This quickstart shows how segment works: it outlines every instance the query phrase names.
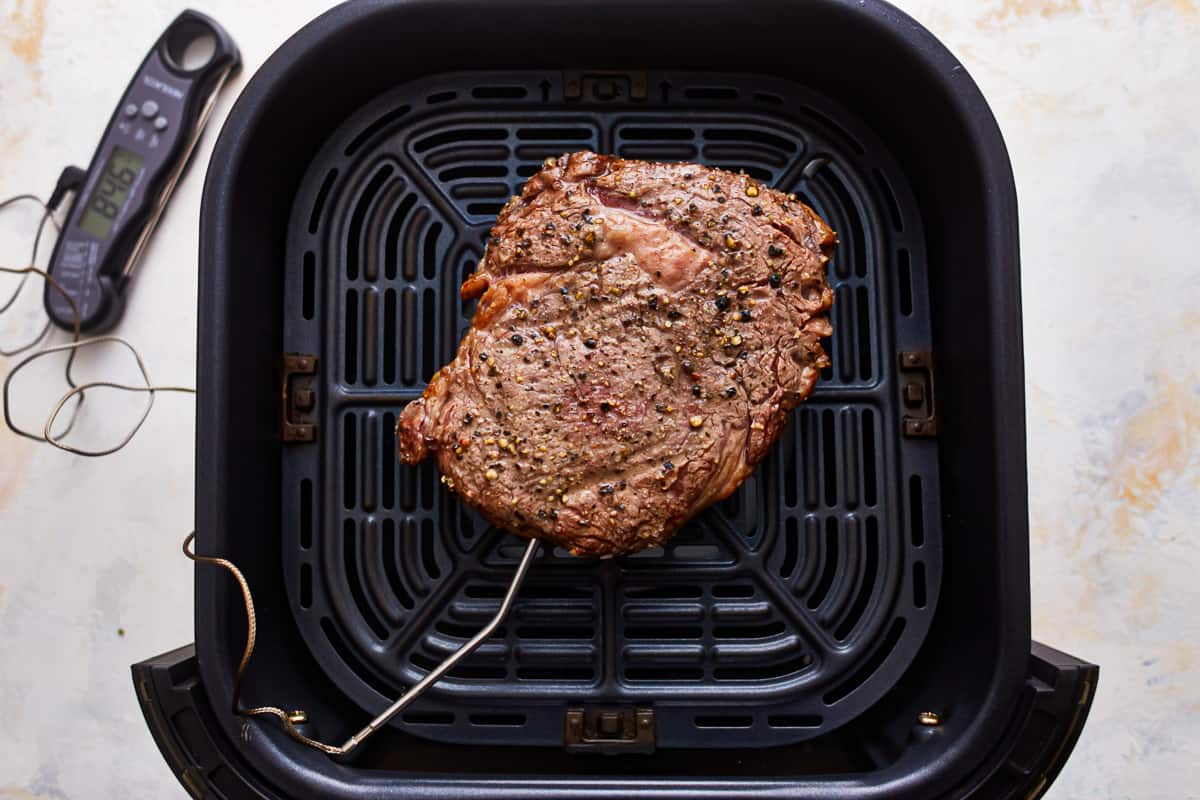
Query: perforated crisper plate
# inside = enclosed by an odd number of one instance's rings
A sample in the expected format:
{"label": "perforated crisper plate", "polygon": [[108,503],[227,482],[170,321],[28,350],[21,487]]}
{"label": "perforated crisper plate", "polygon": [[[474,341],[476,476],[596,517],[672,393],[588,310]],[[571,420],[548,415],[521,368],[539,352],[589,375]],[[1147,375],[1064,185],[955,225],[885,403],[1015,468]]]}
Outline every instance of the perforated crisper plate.
{"label": "perforated crisper plate", "polygon": [[318,356],[316,443],[286,445],[283,458],[283,567],[296,622],[327,676],[371,717],[475,632],[493,614],[522,549],[520,542],[490,527],[445,491],[431,462],[414,469],[397,464],[393,429],[398,412],[454,353],[474,307],[458,300],[458,285],[475,266],[498,209],[548,157],[583,148],[635,158],[693,161],[738,170],[803,197],[839,232],[840,243],[829,269],[836,292],[831,368],[758,470],[732,498],[698,515],[666,547],[611,561],[580,560],[546,548],[534,566],[507,625],[398,722],[411,733],[443,741],[562,745],[565,708],[592,705],[653,706],[659,747],[758,747],[792,742],[827,732],[879,700],[910,664],[929,626],[940,584],[941,560],[936,439],[904,437],[899,352],[930,349],[924,238],[904,177],[869,130],[827,100],[773,79],[721,75],[488,73],[432,77],[383,95],[346,121],[306,172],[291,217],[285,292],[285,348]]}

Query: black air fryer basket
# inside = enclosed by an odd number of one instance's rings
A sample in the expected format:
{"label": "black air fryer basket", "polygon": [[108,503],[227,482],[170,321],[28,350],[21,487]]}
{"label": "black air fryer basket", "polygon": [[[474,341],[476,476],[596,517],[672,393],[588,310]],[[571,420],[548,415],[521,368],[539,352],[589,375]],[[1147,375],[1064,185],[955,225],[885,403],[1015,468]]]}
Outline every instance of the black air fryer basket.
{"label": "black air fryer basket", "polygon": [[543,547],[506,622],[486,643],[349,759],[335,760],[289,739],[274,721],[248,721],[230,712],[234,675],[246,632],[240,592],[225,573],[202,564],[196,570],[196,644],[133,667],[139,696],[154,737],[187,788],[199,797],[723,797],[1036,797],[1050,784],[1077,738],[1094,691],[1097,668],[1030,641],[1022,365],[1016,211],[1012,174],[996,124],[972,80],[928,31],[883,2],[491,2],[417,1],[344,5],[313,22],[285,44],[253,78],[226,123],[212,159],[202,207],[196,550],[229,558],[243,569],[256,595],[258,647],[244,686],[243,703],[305,709],[308,736],[341,743],[479,630],[497,610],[524,544],[489,526],[444,489],[432,464],[410,469],[395,460],[395,416],[453,354],[473,311],[456,290],[478,260],[497,210],[548,157],[580,148],[644,159],[696,161],[742,171],[803,198],[840,233],[829,276],[836,292],[830,369],[765,462],[734,496],[699,515],[665,547],[610,561],[583,560]]}

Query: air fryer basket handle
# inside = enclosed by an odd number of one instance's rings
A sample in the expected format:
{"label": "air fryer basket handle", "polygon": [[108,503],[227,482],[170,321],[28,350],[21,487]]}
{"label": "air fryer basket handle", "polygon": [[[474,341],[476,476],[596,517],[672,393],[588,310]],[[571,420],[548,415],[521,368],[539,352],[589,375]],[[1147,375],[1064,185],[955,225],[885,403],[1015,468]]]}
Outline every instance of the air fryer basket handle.
{"label": "air fryer basket handle", "polygon": [[[1003,798],[1039,798],[1055,779],[1075,745],[1094,698],[1099,667],[1033,641],[1023,698],[1001,752],[978,765],[963,786],[974,787],[950,796],[962,800],[988,800]],[[262,784],[252,766],[239,755],[237,747],[226,739],[201,682],[194,645],[190,644],[131,666],[133,682],[144,717],[162,754],[184,787],[195,797],[228,800],[282,800],[283,796]],[[219,789],[213,781],[220,775]]]}

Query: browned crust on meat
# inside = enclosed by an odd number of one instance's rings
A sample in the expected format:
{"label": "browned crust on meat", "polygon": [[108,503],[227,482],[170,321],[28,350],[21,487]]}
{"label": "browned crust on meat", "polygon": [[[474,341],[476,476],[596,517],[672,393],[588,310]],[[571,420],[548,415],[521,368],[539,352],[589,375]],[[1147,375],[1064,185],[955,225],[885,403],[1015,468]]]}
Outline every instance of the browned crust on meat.
{"label": "browned crust on meat", "polygon": [[455,359],[435,375],[421,398],[405,407],[397,426],[400,459],[412,465],[434,454],[446,485],[493,523],[523,536],[538,536],[588,556],[625,553],[660,544],[697,511],[735,491],[779,436],[792,409],[811,393],[827,358],[819,341],[831,332],[826,312],[834,299],[824,272],[836,235],[806,204],[743,175],[687,164],[655,164],[579,152],[550,160],[501,211],[478,269],[462,285],[461,297],[480,301]]}

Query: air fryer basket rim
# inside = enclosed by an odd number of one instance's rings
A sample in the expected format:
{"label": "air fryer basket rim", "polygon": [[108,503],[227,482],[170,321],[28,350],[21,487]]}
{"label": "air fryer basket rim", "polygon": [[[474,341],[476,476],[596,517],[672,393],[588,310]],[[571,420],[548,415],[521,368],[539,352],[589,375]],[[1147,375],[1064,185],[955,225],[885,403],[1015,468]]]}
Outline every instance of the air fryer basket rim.
{"label": "air fryer basket rim", "polygon": [[[842,779],[820,782],[851,797],[882,796],[894,790],[905,796],[931,796],[956,783],[976,765],[968,753],[990,752],[1004,720],[1011,718],[1029,654],[1028,548],[1023,384],[1015,187],[1008,158],[997,124],[979,90],[954,57],[923,27],[882,0],[807,0],[797,3],[760,0],[739,4],[739,13],[753,15],[803,7],[805,13],[849,14],[871,36],[908,51],[923,80],[937,84],[974,147],[973,162],[990,191],[980,200],[989,260],[987,326],[1010,335],[993,337],[986,356],[993,365],[997,390],[985,412],[993,422],[992,433],[981,432],[997,463],[995,523],[1002,532],[992,555],[1005,582],[998,589],[1006,608],[987,703],[932,767],[913,775],[890,774],[888,781],[871,785]],[[222,443],[229,434],[231,400],[238,392],[223,364],[236,344],[228,335],[239,316],[254,312],[250,299],[236,297],[229,270],[255,268],[247,263],[232,265],[230,230],[239,190],[238,180],[266,117],[311,50],[323,42],[397,12],[430,13],[434,7],[448,18],[485,11],[482,4],[468,0],[403,0],[393,3],[352,3],[331,10],[298,32],[276,51],[246,86],[220,134],[205,185],[202,209],[198,381],[200,401],[197,413],[197,550],[217,551],[238,510],[239,499],[225,477],[237,450]],[[224,708],[233,688],[227,654],[203,639],[206,620],[236,617],[240,610],[218,575],[198,570],[195,616],[201,679],[215,708]],[[245,751],[268,772],[272,764],[284,759],[304,766],[307,780],[329,782],[327,759],[269,735],[252,737]],[[568,14],[573,4],[551,0],[520,0],[506,4],[513,14]],[[573,781],[530,776],[519,784],[544,796],[586,787]],[[631,20],[640,15],[663,16],[633,0],[605,3],[605,13]],[[814,793],[815,783],[746,780],[746,794],[806,786]],[[218,720],[230,741],[238,741],[242,720],[221,713]],[[430,793],[444,797],[450,786],[465,787],[465,783],[441,779],[424,784]],[[660,785],[699,790],[711,782],[671,780]],[[587,791],[613,791],[623,783],[587,782]],[[712,0],[692,6],[697,14],[726,5]],[[495,784],[484,796],[506,788]]]}

